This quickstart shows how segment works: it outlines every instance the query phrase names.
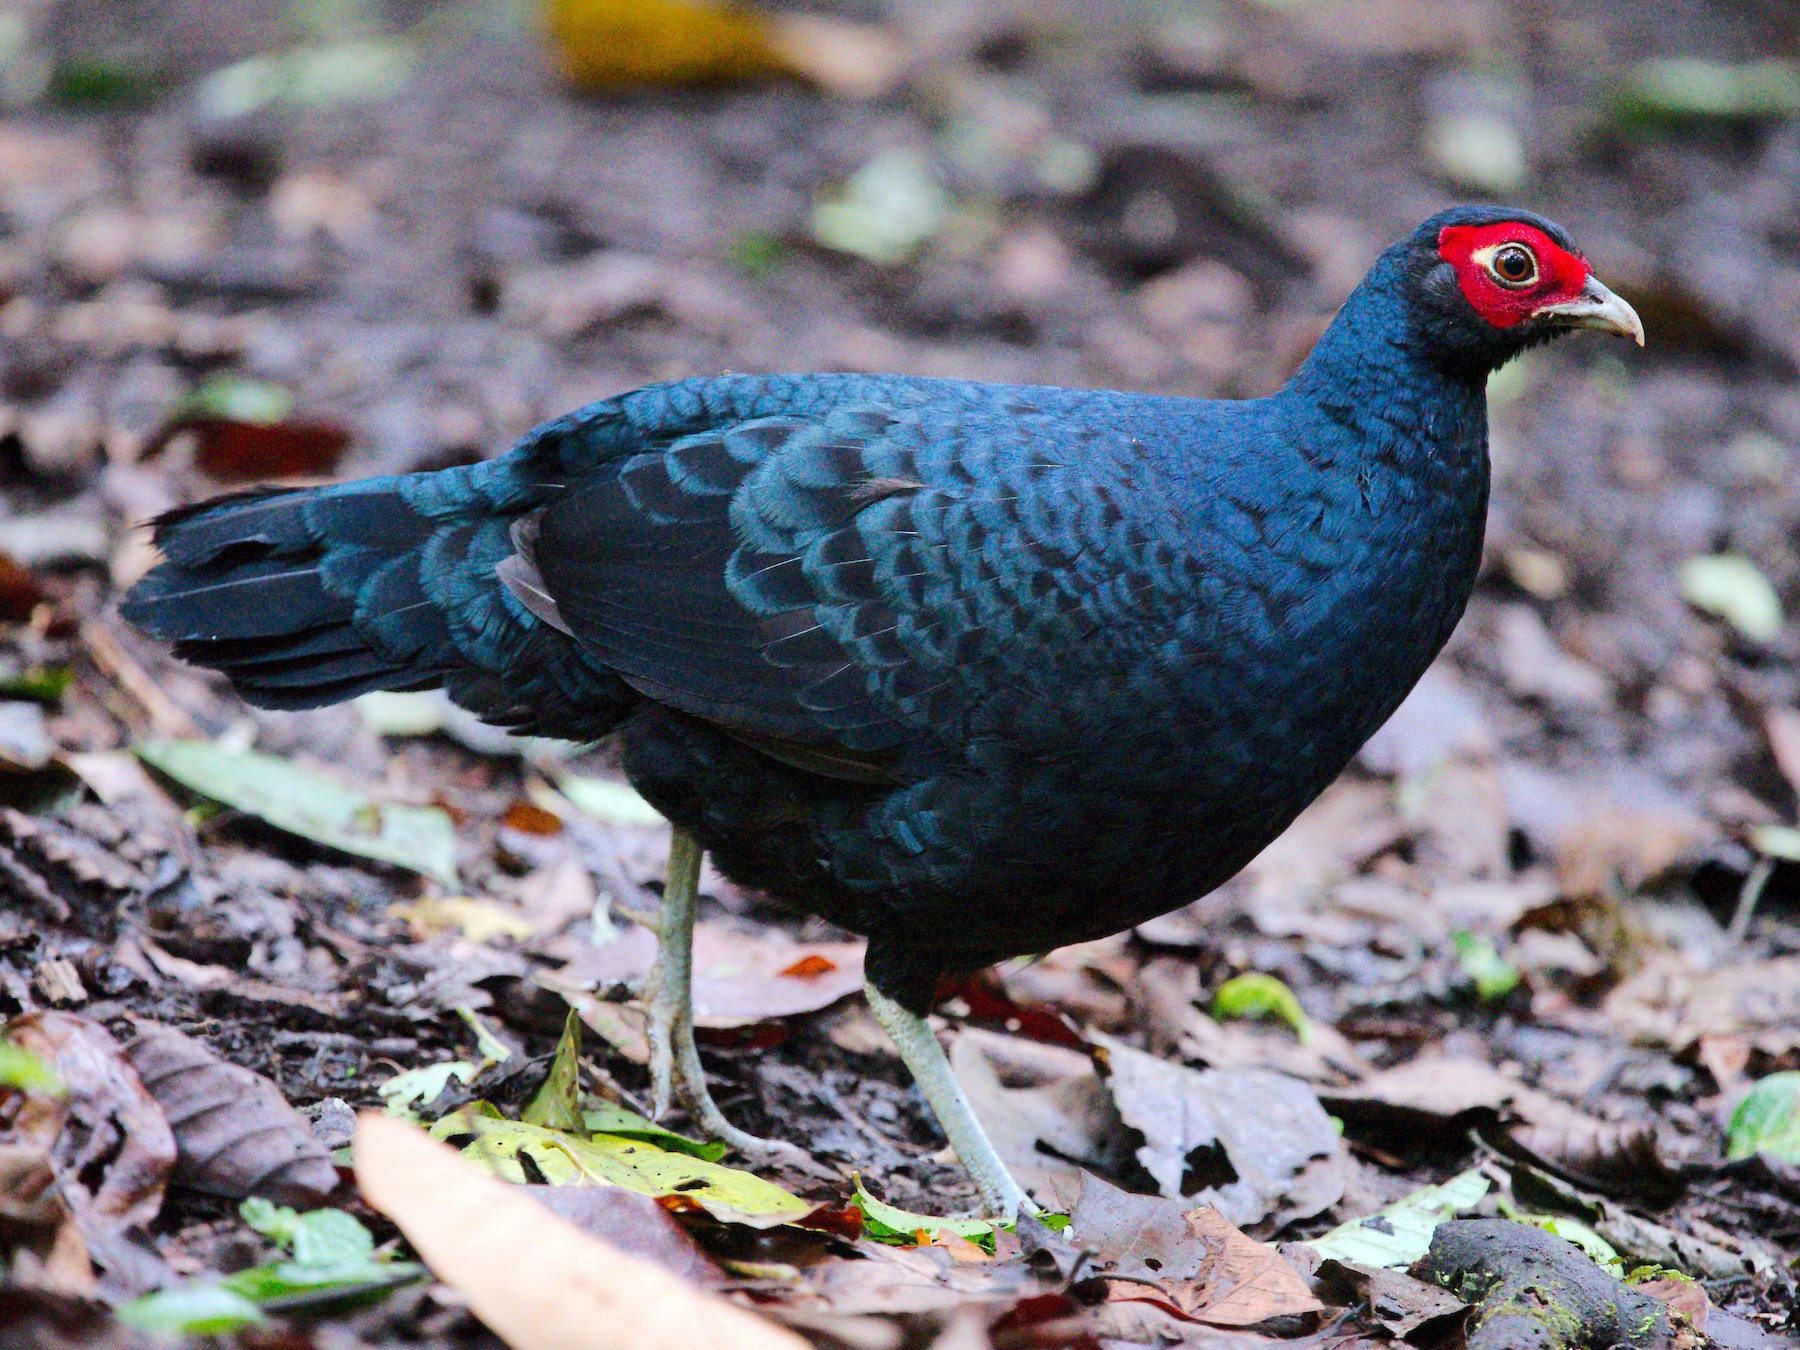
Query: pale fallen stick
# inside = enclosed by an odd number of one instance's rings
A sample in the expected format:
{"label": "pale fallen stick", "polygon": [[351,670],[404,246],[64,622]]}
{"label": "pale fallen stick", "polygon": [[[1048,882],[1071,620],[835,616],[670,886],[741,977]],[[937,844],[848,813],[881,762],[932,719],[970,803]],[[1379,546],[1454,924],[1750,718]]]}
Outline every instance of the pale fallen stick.
{"label": "pale fallen stick", "polygon": [[88,620],[79,625],[81,641],[98,668],[140,706],[148,716],[153,730],[159,737],[196,738],[203,734],[196,722],[160,688],[144,668],[118,641],[111,631],[98,621]]}

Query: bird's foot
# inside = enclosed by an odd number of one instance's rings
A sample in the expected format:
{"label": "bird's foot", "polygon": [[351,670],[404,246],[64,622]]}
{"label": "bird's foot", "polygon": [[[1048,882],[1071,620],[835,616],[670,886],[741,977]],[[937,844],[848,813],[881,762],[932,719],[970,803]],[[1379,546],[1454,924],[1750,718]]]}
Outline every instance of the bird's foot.
{"label": "bird's foot", "polygon": [[791,1144],[754,1135],[730,1123],[711,1096],[698,1055],[689,1008],[669,1008],[654,988],[650,1001],[650,1059],[652,1112],[660,1122],[678,1096],[696,1127],[707,1136],[722,1141],[741,1154],[753,1159],[799,1164],[810,1162],[809,1154]]}
{"label": "bird's foot", "polygon": [[677,1094],[697,1127],[748,1157],[807,1165],[812,1161],[804,1151],[784,1142],[763,1139],[733,1126],[718,1108],[707,1088],[694,1037],[692,1001],[692,938],[701,853],[697,840],[679,829],[672,838],[670,860],[659,922],[659,949],[643,993],[649,1016],[651,1102],[654,1118],[663,1119]]}

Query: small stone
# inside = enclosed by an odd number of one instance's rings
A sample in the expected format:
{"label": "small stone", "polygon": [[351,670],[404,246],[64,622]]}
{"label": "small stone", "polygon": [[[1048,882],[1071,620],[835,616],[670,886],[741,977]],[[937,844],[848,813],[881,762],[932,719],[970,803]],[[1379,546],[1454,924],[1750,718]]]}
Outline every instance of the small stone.
{"label": "small stone", "polygon": [[348,1146],[354,1137],[356,1125],[356,1112],[342,1099],[331,1096],[303,1109],[301,1113],[306,1120],[313,1134],[325,1147],[333,1149]]}

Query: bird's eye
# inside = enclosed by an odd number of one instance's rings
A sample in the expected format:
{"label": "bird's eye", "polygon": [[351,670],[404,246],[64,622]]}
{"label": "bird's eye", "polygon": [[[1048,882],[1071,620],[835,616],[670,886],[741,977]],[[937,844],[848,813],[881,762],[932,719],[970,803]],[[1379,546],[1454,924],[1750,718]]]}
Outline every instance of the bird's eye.
{"label": "bird's eye", "polygon": [[1536,258],[1530,249],[1520,244],[1509,244],[1499,249],[1489,263],[1489,270],[1497,282],[1509,288],[1522,288],[1532,284],[1538,279],[1538,266]]}

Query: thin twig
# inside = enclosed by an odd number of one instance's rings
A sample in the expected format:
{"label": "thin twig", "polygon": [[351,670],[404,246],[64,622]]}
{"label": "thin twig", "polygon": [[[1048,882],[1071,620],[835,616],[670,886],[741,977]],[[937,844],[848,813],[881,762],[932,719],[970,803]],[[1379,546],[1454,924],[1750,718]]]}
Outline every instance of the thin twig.
{"label": "thin twig", "polygon": [[131,697],[146,713],[156,734],[167,737],[195,738],[204,734],[193,718],[164,692],[139,662],[119,642],[110,630],[98,621],[88,620],[80,624],[80,637],[83,645],[100,671]]}
{"label": "thin twig", "polygon": [[1747,936],[1754,912],[1775,866],[1775,859],[1765,856],[1758,859],[1747,876],[1740,890],[1735,909],[1726,931],[1728,941],[1735,945],[1743,943]]}

